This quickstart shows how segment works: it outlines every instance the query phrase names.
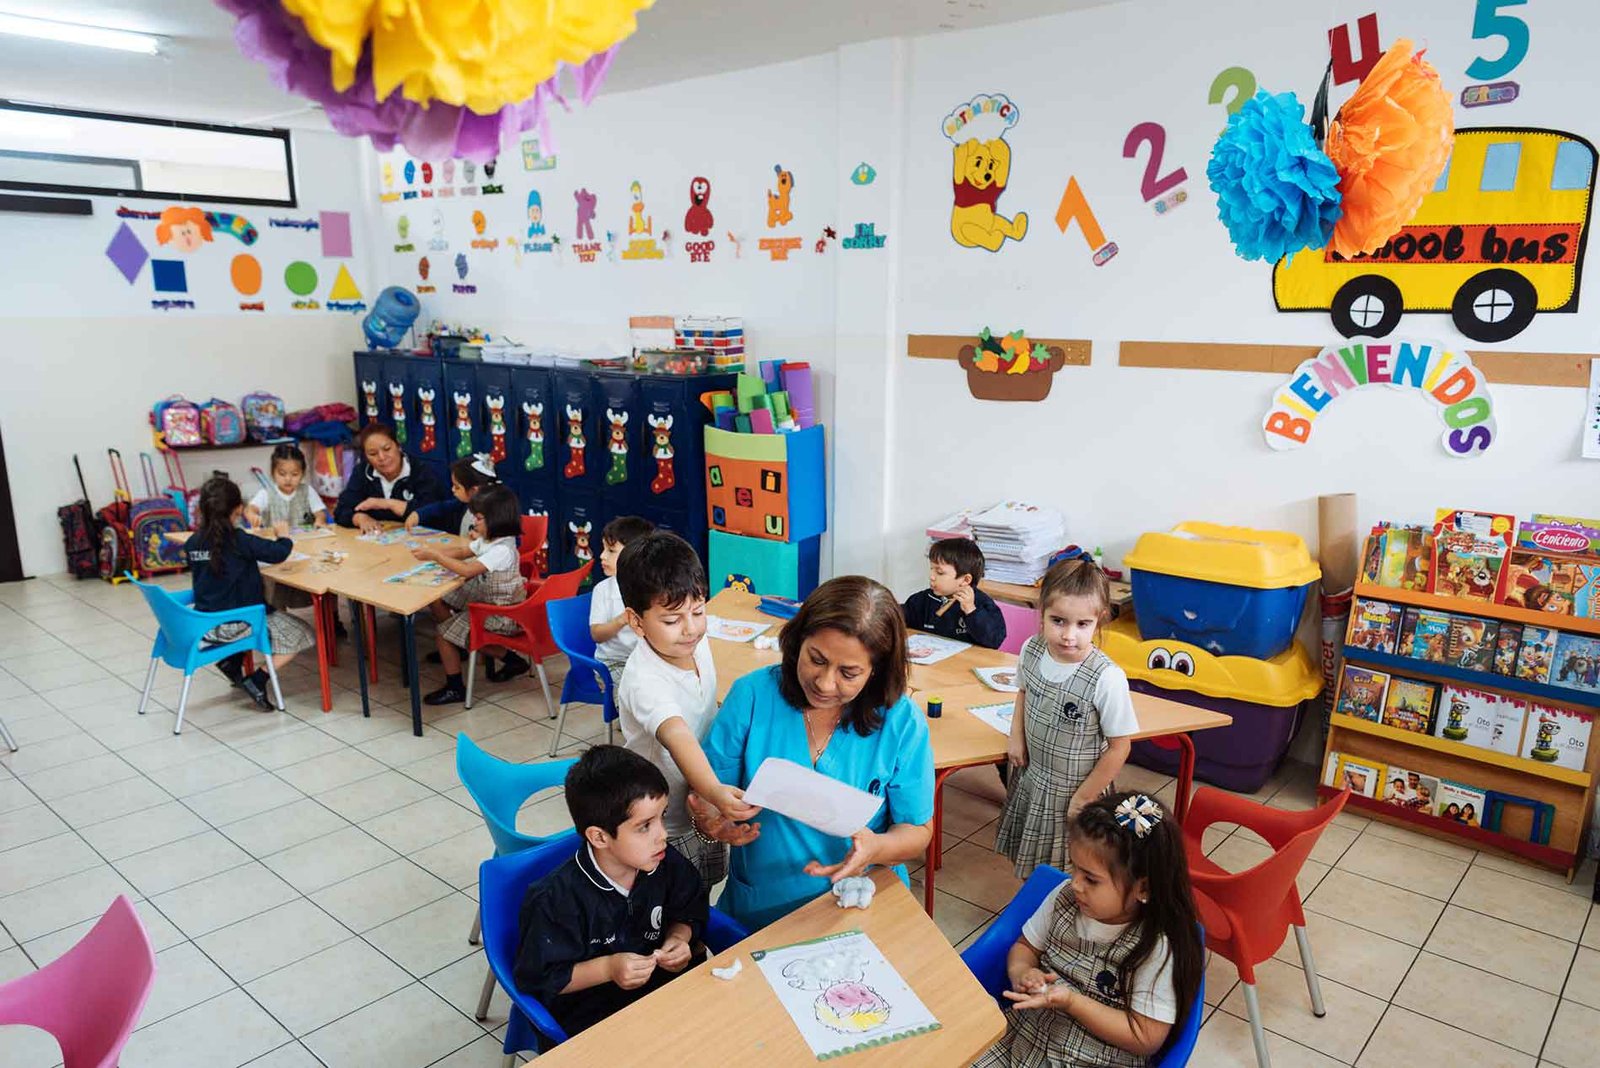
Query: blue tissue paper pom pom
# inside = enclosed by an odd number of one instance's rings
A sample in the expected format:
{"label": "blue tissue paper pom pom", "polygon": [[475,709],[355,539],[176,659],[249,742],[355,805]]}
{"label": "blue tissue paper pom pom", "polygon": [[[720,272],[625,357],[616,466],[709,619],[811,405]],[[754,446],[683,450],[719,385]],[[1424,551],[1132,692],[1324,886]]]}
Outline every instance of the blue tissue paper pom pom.
{"label": "blue tissue paper pom pom", "polygon": [[1208,182],[1218,198],[1218,214],[1241,258],[1273,262],[1302,250],[1324,247],[1342,213],[1339,174],[1304,121],[1304,109],[1293,93],[1270,94],[1261,90],[1230,117],[1228,125],[1215,144],[1207,169]]}

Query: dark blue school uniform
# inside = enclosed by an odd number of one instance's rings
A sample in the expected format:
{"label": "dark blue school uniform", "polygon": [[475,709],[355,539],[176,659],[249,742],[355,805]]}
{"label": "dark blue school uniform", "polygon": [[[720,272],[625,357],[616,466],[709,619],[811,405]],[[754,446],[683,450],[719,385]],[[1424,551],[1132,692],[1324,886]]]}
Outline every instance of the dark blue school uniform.
{"label": "dark blue school uniform", "polygon": [[907,629],[926,632],[988,648],[998,648],[1004,641],[1007,632],[1004,617],[992,597],[980,590],[974,589],[974,611],[964,615],[959,605],[954,604],[941,616],[936,613],[947,602],[929,589],[913,595],[902,605]]}
{"label": "dark blue school uniform", "polygon": [[383,491],[382,481],[372,466],[364,460],[357,463],[333,510],[334,522],[341,526],[354,527],[355,507],[364,500],[372,497],[387,498],[407,503],[405,513],[397,517],[387,512],[374,514],[374,518],[385,520],[402,519],[423,505],[442,501],[450,497],[448,486],[442,486],[427,463],[408,456],[409,471],[396,481],[387,494]]}
{"label": "dark blue school uniform", "polygon": [[520,915],[521,942],[513,972],[517,988],[536,997],[572,1036],[639,999],[678,975],[658,966],[644,986],[626,991],[609,981],[569,994],[559,993],[570,981],[575,964],[623,951],[647,956],[660,948],[671,925],[682,922],[692,928],[691,942],[699,943],[708,915],[708,899],[695,866],[669,845],[662,863],[652,872],[638,872],[630,893],[623,894],[597,866],[586,842],[573,858],[528,889]]}
{"label": "dark blue school uniform", "polygon": [[[266,539],[236,528],[227,543],[219,549],[205,532],[197,532],[186,542],[185,549],[195,597],[194,606],[199,611],[215,612],[266,603],[259,567],[284,562],[294,549],[290,538]],[[213,556],[221,556],[221,569],[213,569]]]}

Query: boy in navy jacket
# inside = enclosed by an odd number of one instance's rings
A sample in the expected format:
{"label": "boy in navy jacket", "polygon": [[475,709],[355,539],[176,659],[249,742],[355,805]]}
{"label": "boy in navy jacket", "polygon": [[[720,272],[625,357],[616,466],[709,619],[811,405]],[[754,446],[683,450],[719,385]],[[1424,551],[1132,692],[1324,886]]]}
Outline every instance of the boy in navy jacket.
{"label": "boy in navy jacket", "polygon": [[521,942],[513,972],[517,988],[538,998],[570,1035],[578,1033],[666,983],[704,956],[696,949],[708,916],[708,898],[695,867],[668,844],[662,815],[668,801],[668,785],[662,773],[646,759],[618,746],[598,745],[588,750],[566,775],[565,792],[573,823],[583,834],[576,855],[528,890],[520,915]]}
{"label": "boy in navy jacket", "polygon": [[971,539],[949,538],[933,542],[928,551],[930,588],[908,598],[903,607],[907,629],[927,632],[989,648],[999,648],[1007,634],[1004,617],[993,599],[977,587],[984,574],[985,561],[979,546]]}

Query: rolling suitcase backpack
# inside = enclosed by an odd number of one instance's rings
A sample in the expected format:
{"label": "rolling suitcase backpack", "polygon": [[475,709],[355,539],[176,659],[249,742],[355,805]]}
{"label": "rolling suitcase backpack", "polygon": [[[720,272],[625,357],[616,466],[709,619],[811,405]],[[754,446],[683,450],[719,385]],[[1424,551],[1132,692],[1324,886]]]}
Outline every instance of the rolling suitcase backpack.
{"label": "rolling suitcase backpack", "polygon": [[183,570],[186,566],[183,543],[166,540],[165,534],[185,532],[190,528],[171,497],[160,492],[152,457],[147,453],[141,453],[141,467],[146,489],[146,497],[132,501],[129,513],[129,527],[136,568],[141,577]]}
{"label": "rolling suitcase backpack", "polygon": [[100,524],[91,506],[78,458],[74,453],[74,465],[83,494],[82,498],[58,509],[58,519],[61,525],[69,572],[79,579],[99,576],[99,536]]}

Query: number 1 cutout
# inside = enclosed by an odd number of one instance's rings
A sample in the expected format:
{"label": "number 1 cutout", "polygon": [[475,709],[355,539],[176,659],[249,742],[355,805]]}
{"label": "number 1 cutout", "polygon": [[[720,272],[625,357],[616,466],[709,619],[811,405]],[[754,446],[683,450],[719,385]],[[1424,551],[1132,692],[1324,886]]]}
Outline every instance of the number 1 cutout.
{"label": "number 1 cutout", "polygon": [[1129,131],[1123,146],[1123,158],[1136,158],[1140,143],[1149,143],[1151,151],[1141,182],[1141,196],[1148,203],[1187,180],[1187,172],[1182,166],[1161,177],[1157,177],[1162,163],[1166,138],[1164,127],[1154,122],[1145,122],[1137,125]]}
{"label": "number 1 cutout", "polygon": [[1335,86],[1363,79],[1376,64],[1383,51],[1380,45],[1376,13],[1370,13],[1357,19],[1357,27],[1361,50],[1360,59],[1352,58],[1349,24],[1343,24],[1332,29],[1328,33],[1333,62],[1332,79]]}
{"label": "number 1 cutout", "polygon": [[1054,218],[1058,227],[1065,234],[1073,220],[1077,220],[1092,254],[1092,259],[1095,266],[1103,265],[1117,254],[1118,248],[1114,243],[1107,241],[1103,231],[1087,201],[1075,176],[1069,179]]}

